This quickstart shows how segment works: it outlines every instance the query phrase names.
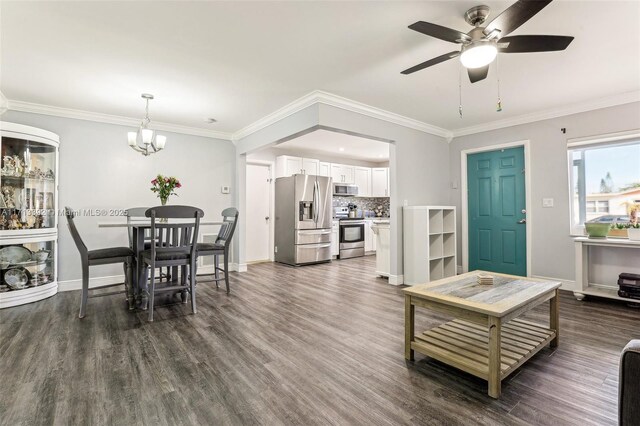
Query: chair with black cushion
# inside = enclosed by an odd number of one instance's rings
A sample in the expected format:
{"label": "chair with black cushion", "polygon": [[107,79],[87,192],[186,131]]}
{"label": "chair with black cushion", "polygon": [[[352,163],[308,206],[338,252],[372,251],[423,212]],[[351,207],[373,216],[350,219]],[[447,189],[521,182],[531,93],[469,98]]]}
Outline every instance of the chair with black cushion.
{"label": "chair with black cushion", "polygon": [[[234,234],[238,219],[239,213],[236,208],[231,207],[222,210],[223,222],[220,228],[216,239],[214,243],[197,243],[198,256],[214,256],[214,280],[218,288],[218,282],[224,279],[227,293],[230,293],[229,274],[229,257],[231,241]],[[218,260],[221,255],[224,259],[224,268],[220,268]],[[219,272],[224,272],[224,278],[220,278]]]}
{"label": "chair with black cushion", "polygon": [[[200,220],[204,215],[203,210],[190,206],[159,206],[148,209],[145,214],[147,218],[151,218],[151,244],[150,249],[142,251],[139,258],[141,264],[150,268],[149,311],[149,321],[153,321],[155,292],[188,292],[191,296],[192,312],[196,313],[195,271],[195,264],[197,259],[196,246],[199,230]],[[155,270],[164,267],[182,267],[183,272],[180,281],[176,280],[166,283],[160,287],[156,288]],[[180,219],[180,223],[170,223],[171,219]],[[189,274],[185,273],[188,267]]]}
{"label": "chair with black cushion", "polygon": [[74,222],[75,215],[74,210],[69,207],[65,207],[65,215],[67,219],[70,232],[79,251],[81,259],[82,271],[82,288],[79,318],[84,318],[86,311],[86,307],[89,296],[89,290],[94,290],[123,285],[124,284],[115,284],[89,289],[89,266],[123,263],[125,271],[125,290],[92,295],[91,297],[98,297],[116,294],[126,293],[129,306],[129,310],[133,309],[133,297],[131,285],[132,279],[132,261],[134,254],[132,250],[128,247],[115,247],[92,250],[88,250],[81,237]]}

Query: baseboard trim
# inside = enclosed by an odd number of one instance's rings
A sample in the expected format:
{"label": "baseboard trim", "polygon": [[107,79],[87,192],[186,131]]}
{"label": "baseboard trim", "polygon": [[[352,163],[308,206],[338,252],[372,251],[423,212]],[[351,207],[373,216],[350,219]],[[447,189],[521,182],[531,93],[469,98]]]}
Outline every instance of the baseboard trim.
{"label": "baseboard trim", "polygon": [[246,272],[247,270],[247,264],[245,263],[240,264],[236,263],[230,263],[229,267],[231,271],[242,272]]}
{"label": "baseboard trim", "polygon": [[578,290],[576,286],[576,284],[574,280],[567,280],[558,278],[550,277],[535,275],[531,275],[532,278],[547,280],[552,281],[557,281],[561,282],[561,287],[559,287],[563,290],[572,291],[576,291]]}
{"label": "baseboard trim", "polygon": [[396,286],[403,285],[404,281],[404,278],[402,274],[398,275],[392,275],[390,274],[388,278],[389,285],[390,284]]}
{"label": "baseboard trim", "polygon": [[[90,289],[102,287],[115,284],[124,283],[124,275],[116,275],[114,276],[90,277],[89,282],[89,287]],[[81,290],[82,286],[82,279],[76,279],[74,280],[58,281],[58,292]],[[197,272],[198,275],[213,274],[214,272],[213,266],[198,267]],[[230,269],[232,269],[230,264]]]}
{"label": "baseboard trim", "polygon": [[[114,275],[116,276],[92,277],[89,280],[89,288],[97,288],[102,287],[107,285],[111,285],[120,283],[124,283],[124,275]],[[72,280],[59,281],[58,286],[59,284],[58,291],[61,292],[79,290],[82,288],[82,279],[78,279]]]}

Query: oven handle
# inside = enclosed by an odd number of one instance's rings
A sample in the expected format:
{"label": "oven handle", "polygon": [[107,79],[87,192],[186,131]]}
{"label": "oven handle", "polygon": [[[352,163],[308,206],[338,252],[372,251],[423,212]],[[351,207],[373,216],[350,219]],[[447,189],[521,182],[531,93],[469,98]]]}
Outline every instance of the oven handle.
{"label": "oven handle", "polygon": [[316,244],[302,244],[296,245],[296,248],[314,249],[321,248],[327,248],[331,247],[331,243],[327,243],[325,244],[320,245]]}

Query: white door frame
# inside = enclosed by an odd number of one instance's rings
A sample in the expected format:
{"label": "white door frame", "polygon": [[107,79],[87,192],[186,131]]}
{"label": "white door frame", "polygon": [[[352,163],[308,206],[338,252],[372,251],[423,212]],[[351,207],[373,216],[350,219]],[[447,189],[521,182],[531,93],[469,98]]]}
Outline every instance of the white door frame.
{"label": "white door frame", "polygon": [[526,257],[527,277],[532,275],[531,265],[532,253],[532,234],[533,222],[531,194],[531,186],[530,145],[529,140],[518,141],[464,150],[461,151],[461,192],[462,248],[462,268],[463,272],[468,272],[468,193],[467,170],[467,155],[472,154],[522,146],[524,150],[525,174],[525,189],[526,195],[525,199],[526,219]]}
{"label": "white door frame", "polygon": [[[275,165],[273,161],[261,160],[251,160],[247,159],[246,164],[251,165],[266,166],[269,170],[269,180],[270,178],[269,190],[269,260],[273,262],[274,258],[273,248],[274,246],[274,222],[275,218],[274,216],[275,212],[274,207],[274,171]],[[248,183],[245,176],[245,182]],[[246,175],[246,167],[245,169],[245,173]],[[246,190],[245,192],[245,198],[246,196]],[[245,207],[246,205],[246,199],[245,201]]]}

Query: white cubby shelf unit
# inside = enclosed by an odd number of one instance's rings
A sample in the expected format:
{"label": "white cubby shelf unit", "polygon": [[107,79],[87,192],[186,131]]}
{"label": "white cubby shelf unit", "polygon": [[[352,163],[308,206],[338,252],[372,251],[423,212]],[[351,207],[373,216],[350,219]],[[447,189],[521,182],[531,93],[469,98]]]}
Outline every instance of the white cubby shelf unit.
{"label": "white cubby shelf unit", "polygon": [[454,206],[404,206],[403,212],[404,278],[404,283],[408,285],[420,284],[456,275],[457,270],[456,235],[456,210]]}

